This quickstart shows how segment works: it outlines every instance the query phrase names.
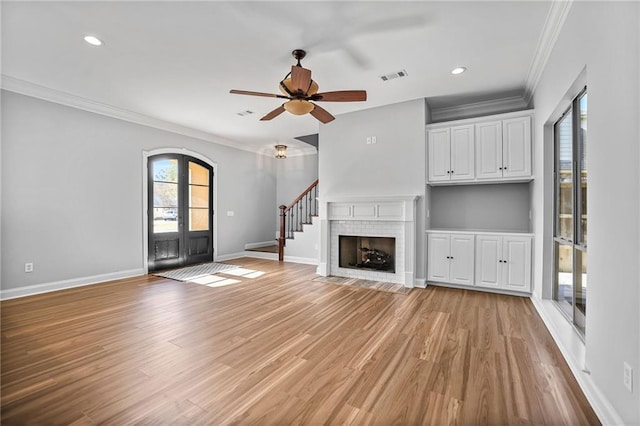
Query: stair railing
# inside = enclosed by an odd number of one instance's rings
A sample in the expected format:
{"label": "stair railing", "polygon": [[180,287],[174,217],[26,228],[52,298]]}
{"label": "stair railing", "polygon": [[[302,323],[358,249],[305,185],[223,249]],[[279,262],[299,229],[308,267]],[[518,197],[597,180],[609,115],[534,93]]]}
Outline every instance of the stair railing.
{"label": "stair railing", "polygon": [[318,180],[316,180],[291,203],[287,206],[283,205],[279,206],[280,212],[280,229],[278,241],[279,262],[284,260],[284,247],[286,244],[286,239],[292,239],[295,231],[303,231],[303,225],[312,223],[312,217],[317,216],[318,212],[318,203],[317,199],[318,193]]}

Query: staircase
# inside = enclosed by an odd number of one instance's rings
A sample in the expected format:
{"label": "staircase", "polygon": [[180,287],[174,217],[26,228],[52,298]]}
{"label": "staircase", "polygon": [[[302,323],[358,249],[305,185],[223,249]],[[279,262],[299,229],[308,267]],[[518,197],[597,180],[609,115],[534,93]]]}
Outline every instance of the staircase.
{"label": "staircase", "polygon": [[[291,203],[287,206],[280,206],[280,227],[278,241],[278,261],[284,261],[284,250],[288,240],[290,244],[288,251],[288,256],[292,256],[296,258],[307,259],[317,258],[317,246],[319,238],[319,228],[314,224],[314,219],[318,214],[318,180],[316,180]],[[299,235],[298,241],[294,241],[294,236],[302,231],[307,232],[305,236]]]}

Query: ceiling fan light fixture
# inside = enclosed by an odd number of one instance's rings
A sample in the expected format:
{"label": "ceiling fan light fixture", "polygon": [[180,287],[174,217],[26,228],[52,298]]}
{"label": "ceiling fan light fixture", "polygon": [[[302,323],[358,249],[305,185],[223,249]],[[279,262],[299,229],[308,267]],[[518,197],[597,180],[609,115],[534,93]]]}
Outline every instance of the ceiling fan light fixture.
{"label": "ceiling fan light fixture", "polygon": [[[287,78],[282,80],[279,86],[279,89],[282,94],[286,96],[290,96],[296,92],[293,88],[291,76]],[[318,84],[312,80],[308,90],[307,89],[306,95],[310,96],[317,93],[319,89]]]}
{"label": "ceiling fan light fixture", "polygon": [[315,106],[311,102],[304,100],[290,100],[284,104],[285,110],[292,114],[297,115],[303,115],[308,113],[312,111]]}
{"label": "ceiling fan light fixture", "polygon": [[278,159],[283,159],[287,158],[286,153],[287,147],[288,146],[279,144],[275,146],[275,158]]}
{"label": "ceiling fan light fixture", "polygon": [[456,75],[458,75],[463,73],[468,69],[465,67],[455,67],[451,72],[451,74]]}

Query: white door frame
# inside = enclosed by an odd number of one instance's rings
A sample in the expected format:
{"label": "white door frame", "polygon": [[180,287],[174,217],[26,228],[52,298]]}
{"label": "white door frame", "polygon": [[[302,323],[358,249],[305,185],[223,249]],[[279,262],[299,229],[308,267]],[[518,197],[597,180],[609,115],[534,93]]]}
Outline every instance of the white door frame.
{"label": "white door frame", "polygon": [[202,154],[183,148],[161,148],[147,151],[143,150],[142,153],[142,222],[143,232],[142,238],[143,254],[143,266],[144,274],[148,274],[148,210],[149,206],[148,193],[148,159],[153,156],[163,154],[174,154],[191,156],[205,162],[213,168],[213,197],[212,201],[213,207],[213,259],[216,260],[217,254],[217,241],[218,233],[217,218],[216,211],[217,213],[218,168],[217,163]]}

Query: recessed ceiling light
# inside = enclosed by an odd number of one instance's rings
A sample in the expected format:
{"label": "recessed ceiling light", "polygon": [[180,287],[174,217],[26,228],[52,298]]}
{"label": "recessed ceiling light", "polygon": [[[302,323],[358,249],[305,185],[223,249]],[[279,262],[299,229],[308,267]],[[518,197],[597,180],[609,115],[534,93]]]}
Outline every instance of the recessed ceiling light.
{"label": "recessed ceiling light", "polygon": [[90,44],[95,46],[99,46],[103,44],[101,40],[94,36],[85,36],[84,39],[86,42]]}
{"label": "recessed ceiling light", "polygon": [[464,67],[456,67],[458,68],[454,68],[451,72],[451,74],[456,75],[464,73],[466,70],[466,68]]}

